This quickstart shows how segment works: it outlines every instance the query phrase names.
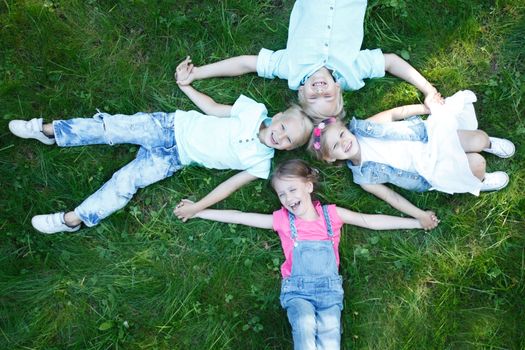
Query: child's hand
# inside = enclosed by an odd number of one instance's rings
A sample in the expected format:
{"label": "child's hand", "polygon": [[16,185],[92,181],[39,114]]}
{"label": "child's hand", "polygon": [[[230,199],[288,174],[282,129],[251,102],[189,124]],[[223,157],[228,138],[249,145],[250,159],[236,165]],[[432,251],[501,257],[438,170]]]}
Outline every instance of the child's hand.
{"label": "child's hand", "polygon": [[193,82],[195,78],[194,73],[194,66],[191,62],[190,56],[187,56],[185,60],[184,60],[177,66],[175,74],[176,84],[183,86],[189,85]]}
{"label": "child's hand", "polygon": [[440,93],[434,88],[433,90],[426,95],[424,102],[425,106],[431,111],[433,107],[443,105],[444,103],[444,99]]}
{"label": "child's hand", "polygon": [[187,199],[182,199],[177,205],[173,211],[177,218],[185,222],[194,216],[200,211],[196,204],[192,201]]}
{"label": "child's hand", "polygon": [[426,231],[436,228],[438,224],[440,221],[437,217],[434,212],[430,211],[425,211],[423,216],[417,218],[423,229]]}

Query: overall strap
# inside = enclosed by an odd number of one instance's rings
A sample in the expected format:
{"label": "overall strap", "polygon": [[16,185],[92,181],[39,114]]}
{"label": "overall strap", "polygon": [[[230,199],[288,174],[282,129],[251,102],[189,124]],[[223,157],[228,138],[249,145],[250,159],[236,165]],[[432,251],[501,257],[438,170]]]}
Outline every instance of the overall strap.
{"label": "overall strap", "polygon": [[[328,235],[332,241],[333,243],[333,234],[334,236],[333,229],[331,223],[330,217],[328,211],[328,206],[323,204],[322,208],[325,221],[328,232],[327,231]],[[296,245],[297,235],[298,237],[297,230],[295,223],[295,215],[289,211],[288,210],[288,215],[290,228],[291,232],[291,237],[294,241],[294,245]]]}
{"label": "overall strap", "polygon": [[295,246],[295,243],[297,239],[297,231],[295,223],[295,218],[294,214],[289,211],[288,210],[289,226],[290,224],[291,235]]}
{"label": "overall strap", "polygon": [[326,205],[324,205],[322,206],[324,217],[326,224],[328,232],[328,236],[333,240],[333,235],[334,235],[330,219],[328,211],[328,206]]}

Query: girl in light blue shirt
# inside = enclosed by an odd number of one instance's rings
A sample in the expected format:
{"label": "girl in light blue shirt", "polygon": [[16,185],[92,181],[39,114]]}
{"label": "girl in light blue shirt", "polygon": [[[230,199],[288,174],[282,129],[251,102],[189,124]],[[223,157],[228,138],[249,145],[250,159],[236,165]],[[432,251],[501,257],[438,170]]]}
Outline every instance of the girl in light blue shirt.
{"label": "girl in light blue shirt", "polygon": [[343,112],[342,90],[358,90],[365,85],[363,79],[381,77],[387,72],[403,79],[417,87],[425,96],[425,102],[438,92],[425,78],[403,59],[394,54],[383,54],[380,49],[370,50],[361,50],[363,35],[363,24],[366,7],[366,0],[297,0],[291,12],[287,45],[286,49],[274,51],[263,48],[258,55],[239,56],[199,67],[194,66],[189,75],[180,77],[179,84],[190,84],[193,80],[221,76],[234,76],[256,71],[259,76],[272,79],[276,77],[288,80],[289,89],[298,90],[299,101],[305,112],[317,122],[331,116],[340,116]]}
{"label": "girl in light blue shirt", "polygon": [[[13,120],[8,124],[12,133],[22,138],[34,138],[47,145],[55,144],[65,147],[99,144],[118,144],[127,143],[140,145],[136,158],[118,171],[97,191],[71,211],[33,216],[32,226],[41,233],[72,232],[79,230],[82,223],[89,227],[96,225],[103,219],[126,205],[131,199],[137,190],[168,177],[184,166],[194,164],[217,169],[237,169],[241,171],[224,182],[196,203],[181,202],[174,211],[177,217],[184,221],[196,213],[225,198],[245,184],[258,178],[268,179],[274,150],[291,150],[306,143],[313,127],[311,122],[297,105],[268,119],[266,107],[241,94],[233,106],[220,104],[188,85],[180,88],[206,115],[196,111],[185,111],[145,113],[130,115],[98,113],[91,118],[77,118],[66,120],[56,120],[51,123],[44,124],[42,118],[36,118],[29,121]],[[185,60],[177,68],[177,74],[187,74],[189,60]]]}

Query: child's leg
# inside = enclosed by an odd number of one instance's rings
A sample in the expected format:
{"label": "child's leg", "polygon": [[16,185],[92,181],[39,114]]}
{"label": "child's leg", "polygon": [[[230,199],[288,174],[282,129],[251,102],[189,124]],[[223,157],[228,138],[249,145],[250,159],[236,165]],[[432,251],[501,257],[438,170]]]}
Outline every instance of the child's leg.
{"label": "child's leg", "polygon": [[483,156],[482,156],[478,153],[466,153],[469,164],[470,169],[473,175],[477,177],[478,179],[483,180],[485,176],[486,168],[486,162]]}
{"label": "child's leg", "polygon": [[317,310],[317,350],[328,349],[340,349],[341,328],[340,323],[341,310],[338,304],[331,307]]}
{"label": "child's leg", "polygon": [[287,303],[287,313],[289,321],[292,327],[292,333],[295,350],[316,350],[316,322],[315,307],[309,302],[300,298],[294,298]]}
{"label": "child's leg", "polygon": [[85,200],[74,210],[75,214],[88,226],[93,226],[99,223],[100,221],[114,212],[124,207],[128,203],[139,188],[143,188],[170,176],[181,167],[176,150],[172,149],[156,148],[152,150],[141,148],[138,153],[136,159],[125,166],[115,173],[110,180],[103,185],[100,189]]}
{"label": "child's leg", "polygon": [[148,148],[157,147],[164,147],[168,148],[174,146],[174,114],[162,113],[139,113],[132,115],[111,115],[103,113],[98,113],[91,118],[77,118],[66,120],[57,120],[52,122],[52,132],[50,124],[44,125],[43,129],[44,133],[54,134],[56,141],[59,146],[76,146],[96,144],[115,144],[128,143],[140,145]]}
{"label": "child's leg", "polygon": [[466,153],[470,153],[474,152],[477,153],[482,151],[490,146],[490,142],[489,137],[484,131],[480,130],[458,130],[457,132],[461,145]]}
{"label": "child's leg", "polygon": [[[136,158],[118,171],[100,189],[85,200],[72,212],[66,213],[62,221],[69,226],[77,226],[81,221],[88,226],[93,226],[97,224],[104,218],[125,206],[131,199],[138,189],[147,186],[170,176],[181,167],[176,147],[170,149],[156,148],[149,150],[141,147]],[[34,227],[44,233],[54,233],[68,230],[61,224],[62,218],[57,219],[57,214],[35,216],[32,221]]]}

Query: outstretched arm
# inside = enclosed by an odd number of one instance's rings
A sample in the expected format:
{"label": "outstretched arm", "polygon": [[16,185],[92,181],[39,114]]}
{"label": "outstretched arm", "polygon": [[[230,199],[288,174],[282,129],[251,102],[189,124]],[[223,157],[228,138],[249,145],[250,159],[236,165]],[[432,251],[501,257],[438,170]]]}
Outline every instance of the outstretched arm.
{"label": "outstretched arm", "polygon": [[415,86],[417,88],[425,95],[425,105],[429,106],[429,99],[433,98],[434,95],[438,94],[442,104],[443,102],[441,96],[435,87],[413,67],[411,65],[396,54],[389,53],[384,55],[385,61],[385,70],[391,74],[404,80]]}
{"label": "outstretched arm", "polygon": [[266,229],[273,229],[273,219],[272,215],[266,214],[252,213],[248,213],[236,210],[222,210],[206,209],[195,214],[195,217],[210,220],[227,223],[236,224],[240,224],[248,226]]}
{"label": "outstretched arm", "polygon": [[386,202],[398,210],[418,220],[422,228],[429,230],[437,227],[439,221],[434,212],[430,211],[424,211],[415,206],[406,199],[385,185],[379,184],[375,184],[371,185],[360,185],[366,191],[373,194]]}
{"label": "outstretched arm", "polygon": [[[189,85],[183,85],[179,84],[179,88],[189,97],[196,106],[206,114],[215,116],[220,117],[229,117],[231,114],[232,106],[218,103],[210,97],[203,93],[198,91]],[[176,69],[176,77],[185,76],[189,70],[191,70],[190,60],[188,58],[181,62]]]}
{"label": "outstretched arm", "polygon": [[419,115],[429,114],[431,110],[423,104],[416,104],[412,105],[407,105],[394,108],[389,110],[383,111],[366,119],[378,123],[383,123],[401,120],[412,116]]}
{"label": "outstretched arm", "polygon": [[191,62],[190,56],[187,56],[186,60],[189,66],[189,70],[183,74],[176,74],[177,85],[189,85],[195,80],[199,80],[214,77],[226,77],[237,76],[258,71],[257,70],[257,55],[244,55],[230,58],[213,63],[202,66],[194,66]]}
{"label": "outstretched arm", "polygon": [[219,185],[207,195],[199,201],[194,203],[187,200],[183,200],[178,204],[174,210],[175,215],[184,222],[188,219],[192,217],[198,212],[226,198],[235,191],[246,184],[258,178],[245,171],[243,171],[233,176]]}
{"label": "outstretched arm", "polygon": [[404,229],[423,228],[417,219],[409,218],[405,218],[387,215],[380,215],[357,213],[344,208],[337,207],[337,211],[344,223],[375,230]]}

